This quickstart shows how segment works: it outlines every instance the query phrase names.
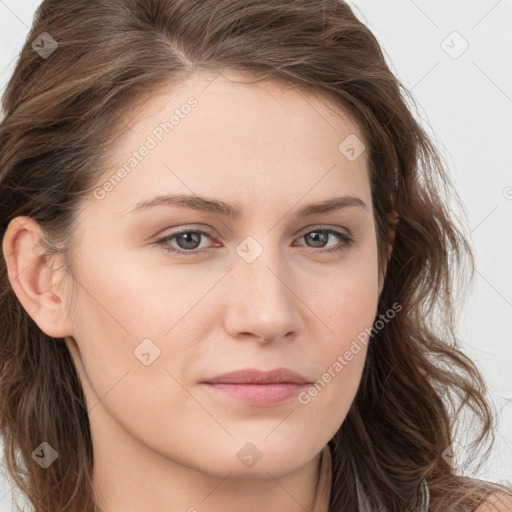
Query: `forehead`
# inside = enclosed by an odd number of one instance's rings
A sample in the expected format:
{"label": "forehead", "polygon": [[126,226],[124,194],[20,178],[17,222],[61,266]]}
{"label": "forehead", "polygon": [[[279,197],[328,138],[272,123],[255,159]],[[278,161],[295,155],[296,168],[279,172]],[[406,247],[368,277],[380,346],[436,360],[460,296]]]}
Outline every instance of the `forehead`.
{"label": "forehead", "polygon": [[348,114],[327,95],[280,81],[257,82],[249,76],[231,75],[211,75],[199,73],[176,85],[163,87],[139,104],[122,122],[127,129],[112,145],[107,171],[97,183],[101,186],[121,168],[122,179],[109,188],[108,201],[132,204],[135,196],[140,200],[145,195],[165,189],[186,193],[241,197],[270,200],[269,189],[275,199],[284,193],[297,202],[306,192],[313,200],[315,193],[323,196],[334,188],[341,193],[368,191],[367,160],[364,138],[357,125]]}

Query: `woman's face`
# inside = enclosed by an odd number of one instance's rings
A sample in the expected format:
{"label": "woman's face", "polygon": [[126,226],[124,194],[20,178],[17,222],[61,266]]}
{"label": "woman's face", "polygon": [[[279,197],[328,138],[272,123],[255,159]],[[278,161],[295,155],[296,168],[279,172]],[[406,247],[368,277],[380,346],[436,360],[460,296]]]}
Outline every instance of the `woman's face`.
{"label": "woman's face", "polygon": [[[197,74],[182,85],[153,98],[131,118],[130,129],[112,149],[111,166],[79,213],[74,274],[76,295],[68,341],[86,394],[96,453],[101,454],[109,438],[118,440],[126,450],[148,453],[215,476],[282,475],[310,461],[340,428],[358,388],[367,349],[360,336],[371,327],[376,314],[379,289],[377,248],[366,153],[358,128],[319,98],[277,83],[243,84]],[[284,367],[303,376],[311,385],[214,385],[204,383],[224,373],[249,369],[266,371]],[[312,206],[331,202],[336,208]]]}

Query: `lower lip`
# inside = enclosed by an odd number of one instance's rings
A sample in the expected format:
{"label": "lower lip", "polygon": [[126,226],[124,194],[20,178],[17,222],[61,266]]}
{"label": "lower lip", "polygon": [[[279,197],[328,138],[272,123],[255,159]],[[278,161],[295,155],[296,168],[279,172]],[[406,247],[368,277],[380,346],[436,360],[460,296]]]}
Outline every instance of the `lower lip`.
{"label": "lower lip", "polygon": [[203,383],[210,389],[216,392],[252,405],[263,406],[271,406],[283,403],[295,397],[308,386],[308,384],[286,383],[264,384]]}

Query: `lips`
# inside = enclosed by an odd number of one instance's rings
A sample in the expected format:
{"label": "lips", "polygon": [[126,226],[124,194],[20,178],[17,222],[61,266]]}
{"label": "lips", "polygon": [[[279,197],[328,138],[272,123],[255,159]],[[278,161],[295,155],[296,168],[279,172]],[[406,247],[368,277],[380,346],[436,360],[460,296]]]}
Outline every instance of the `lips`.
{"label": "lips", "polygon": [[295,384],[307,384],[311,382],[302,375],[289,369],[281,367],[270,371],[265,371],[254,369],[247,369],[234,371],[204,380],[203,383],[214,384],[282,384],[286,383]]}
{"label": "lips", "polygon": [[278,368],[270,371],[265,371],[254,369],[247,369],[230,372],[206,380],[201,383],[209,393],[229,399],[233,399],[251,406],[264,407],[278,406],[288,403],[298,395],[307,385],[312,384],[303,375],[285,368]]}

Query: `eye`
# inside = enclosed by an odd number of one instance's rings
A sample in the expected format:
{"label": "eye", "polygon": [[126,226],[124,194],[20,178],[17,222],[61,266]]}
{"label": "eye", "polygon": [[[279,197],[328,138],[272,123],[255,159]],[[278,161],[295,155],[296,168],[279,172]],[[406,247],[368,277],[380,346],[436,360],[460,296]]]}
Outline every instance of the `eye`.
{"label": "eye", "polygon": [[[159,246],[165,251],[177,254],[195,255],[205,251],[210,251],[212,247],[201,248],[201,237],[212,239],[213,235],[207,231],[187,229],[179,231],[171,234],[153,243]],[[315,252],[327,253],[337,251],[341,251],[354,244],[354,239],[347,233],[330,228],[320,228],[310,231],[301,236],[298,240],[303,238],[309,243],[313,243],[309,247],[320,250]],[[328,241],[330,236],[338,237],[339,243],[327,249],[323,248]],[[171,243],[177,244],[174,247]]]}
{"label": "eye", "polygon": [[[300,237],[313,243],[313,248],[322,248],[322,253],[329,252],[341,251],[354,244],[354,239],[350,236],[347,233],[330,228],[320,228],[308,232]],[[333,235],[339,239],[341,243],[336,244],[328,249],[323,249],[324,245],[328,240],[331,235]]]}
{"label": "eye", "polygon": [[[211,239],[212,235],[206,231],[198,230],[192,230],[188,229],[173,233],[155,242],[155,244],[159,245],[166,251],[173,253],[193,255],[198,253],[202,252],[196,248],[200,245],[201,237],[205,236]],[[178,248],[170,246],[169,243],[175,239],[178,246]]]}

